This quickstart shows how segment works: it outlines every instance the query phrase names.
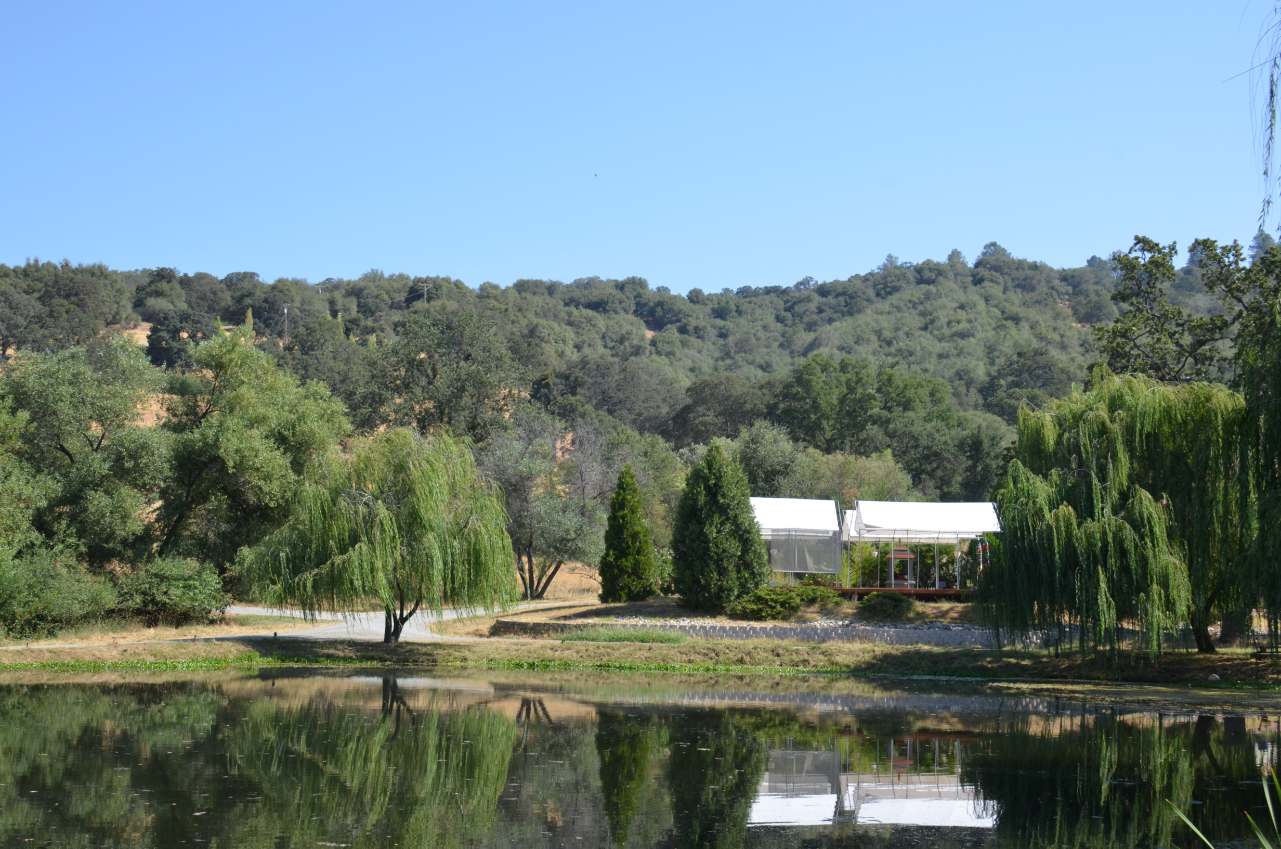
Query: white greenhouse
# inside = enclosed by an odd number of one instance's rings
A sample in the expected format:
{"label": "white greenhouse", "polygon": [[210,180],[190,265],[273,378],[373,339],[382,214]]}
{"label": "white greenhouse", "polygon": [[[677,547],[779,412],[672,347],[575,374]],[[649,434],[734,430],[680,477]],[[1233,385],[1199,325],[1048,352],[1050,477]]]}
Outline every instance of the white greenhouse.
{"label": "white greenhouse", "polygon": [[768,550],[771,570],[784,573],[837,574],[840,570],[843,552],[839,505],[833,500],[753,497],[749,500]]}

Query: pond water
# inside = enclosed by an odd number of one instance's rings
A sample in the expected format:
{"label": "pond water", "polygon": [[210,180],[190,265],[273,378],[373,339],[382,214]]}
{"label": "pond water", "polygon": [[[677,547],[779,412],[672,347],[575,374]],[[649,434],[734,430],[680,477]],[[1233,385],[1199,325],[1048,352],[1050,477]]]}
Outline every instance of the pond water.
{"label": "pond water", "polygon": [[857,684],[808,693],[792,682],[784,689],[616,678],[518,678],[429,679],[411,674],[292,674],[0,685],[0,846],[73,847],[782,847],[1135,847],[1196,845],[1166,800],[1184,809],[1219,846],[1247,845],[1244,809],[1265,817],[1259,774],[1277,755],[1277,717],[1096,706],[1080,701],[883,690]]}

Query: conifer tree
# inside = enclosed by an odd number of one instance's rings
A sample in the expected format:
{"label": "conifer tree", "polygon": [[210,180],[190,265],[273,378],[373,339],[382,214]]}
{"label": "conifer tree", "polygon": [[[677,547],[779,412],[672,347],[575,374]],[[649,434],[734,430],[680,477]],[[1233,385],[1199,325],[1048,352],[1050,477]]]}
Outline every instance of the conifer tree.
{"label": "conifer tree", "polygon": [[600,574],[602,586],[600,597],[603,602],[614,602],[642,600],[656,594],[658,585],[658,565],[651,534],[646,524],[638,485],[630,466],[623,466],[611,502],[605,537],[605,551],[600,563]]}
{"label": "conifer tree", "polygon": [[685,604],[696,609],[721,610],[732,601],[753,591],[767,581],[769,573],[767,553],[750,505],[748,484],[744,472],[716,443],[708,449],[702,462],[691,471],[677,509],[673,535],[673,562],[676,587]]}

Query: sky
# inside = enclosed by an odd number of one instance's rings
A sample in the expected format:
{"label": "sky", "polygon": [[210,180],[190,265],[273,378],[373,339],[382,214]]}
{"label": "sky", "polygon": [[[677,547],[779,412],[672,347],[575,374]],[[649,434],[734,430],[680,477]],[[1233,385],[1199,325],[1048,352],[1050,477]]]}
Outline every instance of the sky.
{"label": "sky", "polygon": [[6,0],[0,61],[0,263],[64,259],[127,268],[172,266],[186,272],[258,271],[263,277],[354,277],[370,269],[510,284],[517,279],[640,276],[678,292],[842,278],[877,267],[889,253],[908,261],[945,257],[955,247],[971,259],[995,240],[1015,254],[1065,267],[1127,247],[1136,233],[1183,245],[1200,236],[1247,241],[1254,234],[1264,189],[1259,167],[1259,97],[1250,73],[1271,0],[1078,2],[588,3],[91,2]]}

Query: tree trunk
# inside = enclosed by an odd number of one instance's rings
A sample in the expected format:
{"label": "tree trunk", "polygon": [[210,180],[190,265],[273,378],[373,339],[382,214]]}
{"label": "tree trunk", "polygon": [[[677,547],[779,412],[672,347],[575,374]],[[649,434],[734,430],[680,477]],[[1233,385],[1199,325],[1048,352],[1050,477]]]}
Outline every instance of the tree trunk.
{"label": "tree trunk", "polygon": [[383,644],[394,644],[397,638],[393,638],[394,626],[394,614],[390,608],[386,608],[384,612],[384,631]]}
{"label": "tree trunk", "polygon": [[1216,649],[1209,632],[1208,625],[1204,620],[1194,620],[1191,626],[1198,653],[1215,653]]}

